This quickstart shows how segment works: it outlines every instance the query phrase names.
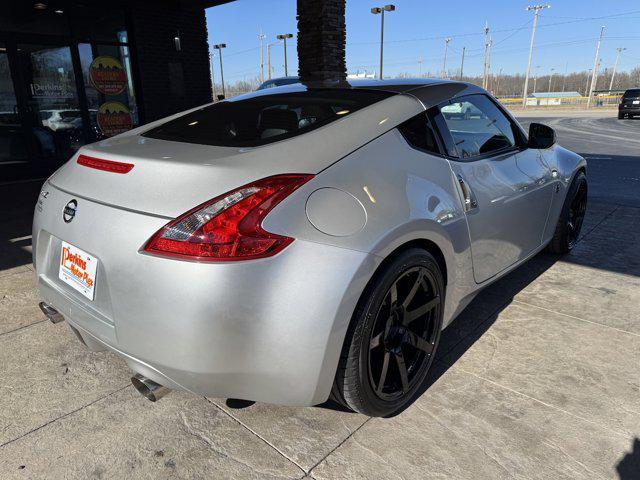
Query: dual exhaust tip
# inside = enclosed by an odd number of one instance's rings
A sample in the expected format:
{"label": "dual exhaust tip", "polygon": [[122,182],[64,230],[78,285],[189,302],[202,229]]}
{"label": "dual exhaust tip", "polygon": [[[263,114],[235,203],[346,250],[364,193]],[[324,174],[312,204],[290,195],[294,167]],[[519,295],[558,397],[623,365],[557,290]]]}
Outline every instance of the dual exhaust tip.
{"label": "dual exhaust tip", "polygon": [[[136,374],[131,379],[132,384],[136,389],[136,390],[150,401],[155,402],[171,391],[168,387],[161,385],[146,377],[140,374]],[[46,317],[54,324],[59,323],[65,320],[63,315],[50,305],[44,302],[40,302],[39,307]]]}
{"label": "dual exhaust tip", "polygon": [[140,374],[136,374],[131,379],[132,384],[140,394],[152,402],[155,402],[171,391],[168,387],[161,385],[146,377]]}

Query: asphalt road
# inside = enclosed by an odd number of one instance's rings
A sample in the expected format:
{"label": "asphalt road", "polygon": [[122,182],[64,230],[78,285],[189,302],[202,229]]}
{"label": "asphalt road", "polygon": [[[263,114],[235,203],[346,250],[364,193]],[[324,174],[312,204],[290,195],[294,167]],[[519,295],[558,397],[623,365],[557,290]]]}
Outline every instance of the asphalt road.
{"label": "asphalt road", "polygon": [[556,130],[561,145],[584,156],[588,162],[589,196],[592,200],[629,206],[640,207],[640,118],[618,120],[615,111],[594,116],[577,113],[573,115],[562,113],[562,116],[553,117],[531,116],[516,116],[527,129],[530,122],[537,122],[547,124]]}

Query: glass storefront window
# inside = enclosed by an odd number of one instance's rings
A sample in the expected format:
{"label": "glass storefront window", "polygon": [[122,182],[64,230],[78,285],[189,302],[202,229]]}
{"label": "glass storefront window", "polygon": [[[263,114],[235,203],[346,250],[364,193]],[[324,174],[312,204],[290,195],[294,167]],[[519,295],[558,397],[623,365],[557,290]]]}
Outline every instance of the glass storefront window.
{"label": "glass storefront window", "polygon": [[16,97],[9,68],[8,57],[4,43],[0,43],[0,166],[7,166],[8,164],[25,163],[27,156],[27,148],[21,128]]}
{"label": "glass storefront window", "polygon": [[[90,119],[91,136],[95,136],[94,140],[112,136],[130,129],[139,124],[139,120],[133,84],[129,48],[125,45],[85,44],[78,45]],[[126,38],[126,33],[121,33],[125,36],[119,38]]]}

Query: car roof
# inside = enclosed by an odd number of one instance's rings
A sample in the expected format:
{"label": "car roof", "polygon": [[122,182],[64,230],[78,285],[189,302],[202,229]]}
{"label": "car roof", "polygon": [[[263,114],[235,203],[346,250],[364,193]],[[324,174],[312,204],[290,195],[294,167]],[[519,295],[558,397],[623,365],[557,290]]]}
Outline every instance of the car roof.
{"label": "car roof", "polygon": [[485,92],[481,88],[473,84],[458,81],[429,78],[398,78],[396,79],[348,79],[340,81],[321,81],[299,82],[255,91],[224,100],[230,102],[243,100],[258,96],[305,92],[316,89],[326,89],[330,88],[347,89],[380,90],[398,94],[411,92],[416,94],[420,98],[431,89],[426,87],[436,87],[440,90],[445,90],[451,94],[447,98],[452,98],[464,91],[464,94]]}

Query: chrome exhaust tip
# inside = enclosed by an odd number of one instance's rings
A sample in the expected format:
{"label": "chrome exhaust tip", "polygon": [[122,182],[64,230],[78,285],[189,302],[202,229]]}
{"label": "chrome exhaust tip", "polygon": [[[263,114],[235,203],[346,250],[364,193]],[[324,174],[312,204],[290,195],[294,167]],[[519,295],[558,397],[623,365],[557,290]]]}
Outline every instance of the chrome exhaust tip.
{"label": "chrome exhaust tip", "polygon": [[132,384],[138,392],[152,402],[155,402],[171,391],[168,387],[163,386],[144,376],[136,373],[131,379]]}
{"label": "chrome exhaust tip", "polygon": [[48,319],[54,324],[59,323],[65,320],[62,314],[58,312],[55,308],[48,304],[44,302],[40,302],[39,307]]}

